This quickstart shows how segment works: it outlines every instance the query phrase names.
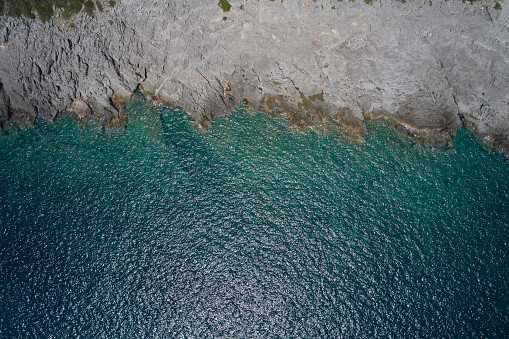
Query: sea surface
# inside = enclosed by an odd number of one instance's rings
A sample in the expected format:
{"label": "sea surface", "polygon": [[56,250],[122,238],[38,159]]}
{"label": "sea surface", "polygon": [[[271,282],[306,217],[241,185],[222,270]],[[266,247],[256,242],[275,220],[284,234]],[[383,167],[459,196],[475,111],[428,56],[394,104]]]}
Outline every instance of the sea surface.
{"label": "sea surface", "polygon": [[280,115],[249,114],[239,109],[228,117],[217,119],[210,131],[201,132],[184,111],[154,106],[139,94],[127,105],[128,123],[124,130],[109,130],[100,125],[82,124],[64,117],[51,124],[40,119],[32,129],[7,128],[0,139],[0,338],[189,338],[193,337],[344,338],[500,338],[509,336],[509,165],[500,154],[489,153],[471,133],[460,127],[452,150],[420,146],[385,123],[369,124],[367,142],[362,146],[349,142],[338,132],[322,126],[305,132],[294,129]]}

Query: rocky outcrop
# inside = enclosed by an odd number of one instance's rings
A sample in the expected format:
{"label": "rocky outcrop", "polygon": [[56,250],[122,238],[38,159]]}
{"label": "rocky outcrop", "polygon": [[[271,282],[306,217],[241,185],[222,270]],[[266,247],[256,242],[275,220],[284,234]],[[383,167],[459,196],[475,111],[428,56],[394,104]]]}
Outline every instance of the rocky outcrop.
{"label": "rocky outcrop", "polygon": [[448,139],[463,121],[481,138],[509,154],[509,5],[486,2],[467,4],[457,1],[436,2],[418,1],[403,3],[396,1],[375,1],[369,5],[362,1],[230,1],[231,8],[227,11],[216,3],[191,0],[160,0],[154,2],[123,0],[92,18],[80,13],[72,22],[55,18],[45,24],[38,21],[0,18],[0,120],[4,122],[20,112],[31,117],[40,116],[52,121],[61,110],[72,109],[83,115],[91,115],[105,123],[121,120],[120,104],[139,87],[148,95],[165,105],[181,107],[206,129],[215,117],[224,115],[243,102],[254,109],[282,111],[295,126],[323,123],[341,125],[355,138],[361,141],[365,134],[364,120],[385,117],[391,118],[407,127],[411,133]]}
{"label": "rocky outcrop", "polygon": [[9,121],[10,117],[10,105],[9,98],[5,93],[3,89],[3,85],[4,84],[0,83],[0,128],[1,126],[1,122]]}

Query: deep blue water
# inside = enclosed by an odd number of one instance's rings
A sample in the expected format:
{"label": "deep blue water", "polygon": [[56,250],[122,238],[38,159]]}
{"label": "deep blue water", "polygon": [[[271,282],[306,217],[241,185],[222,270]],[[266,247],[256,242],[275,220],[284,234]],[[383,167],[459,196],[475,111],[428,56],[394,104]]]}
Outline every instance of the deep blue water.
{"label": "deep blue water", "polygon": [[0,338],[282,337],[327,338],[350,337],[448,337],[489,338],[509,336],[509,166],[499,154],[490,154],[467,130],[458,130],[454,150],[422,148],[387,125],[371,124],[365,146],[351,144],[336,132],[321,127],[304,133],[290,128],[283,118],[260,113],[252,116],[240,110],[225,118],[217,119],[211,131],[201,133],[183,111],[154,107],[139,95],[128,106],[128,128],[119,132],[62,118],[53,123],[38,121],[35,127],[23,130],[11,126],[0,139]]}

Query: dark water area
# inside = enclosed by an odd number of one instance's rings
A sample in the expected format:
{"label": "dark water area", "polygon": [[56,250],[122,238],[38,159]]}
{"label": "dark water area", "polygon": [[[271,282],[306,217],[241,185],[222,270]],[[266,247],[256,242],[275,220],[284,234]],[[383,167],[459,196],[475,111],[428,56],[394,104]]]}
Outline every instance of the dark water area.
{"label": "dark water area", "polygon": [[53,123],[38,121],[35,127],[23,130],[11,126],[0,138],[0,338],[46,338],[301,337],[305,338],[374,337],[448,337],[483,338],[508,337],[509,325],[509,166],[499,154],[490,154],[466,129],[457,131],[454,150],[428,149],[395,132],[388,124],[369,125],[366,144],[361,146],[348,142],[336,132],[320,128],[303,133],[291,128],[282,117],[236,111],[231,116],[215,120],[212,130],[201,133],[183,111],[153,106],[139,95],[128,104],[128,126],[119,132],[62,118]]}

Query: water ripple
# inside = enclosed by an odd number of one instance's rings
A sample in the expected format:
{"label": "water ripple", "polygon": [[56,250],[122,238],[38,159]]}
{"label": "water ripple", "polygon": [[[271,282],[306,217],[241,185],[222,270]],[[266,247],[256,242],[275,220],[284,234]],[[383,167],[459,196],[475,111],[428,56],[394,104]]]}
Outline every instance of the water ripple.
{"label": "water ripple", "polygon": [[0,139],[0,337],[84,337],[88,338],[137,337],[504,337],[509,324],[509,269],[509,198],[508,165],[500,156],[489,154],[466,130],[459,130],[454,151],[421,148],[384,125],[369,125],[366,146],[351,145],[336,131],[295,131],[281,117],[237,111],[232,116],[218,119],[207,133],[198,131],[184,111],[153,107],[139,96],[128,105],[128,127],[122,131],[108,131],[92,126],[80,126],[65,118],[51,124],[39,121],[36,129],[9,130]]}

